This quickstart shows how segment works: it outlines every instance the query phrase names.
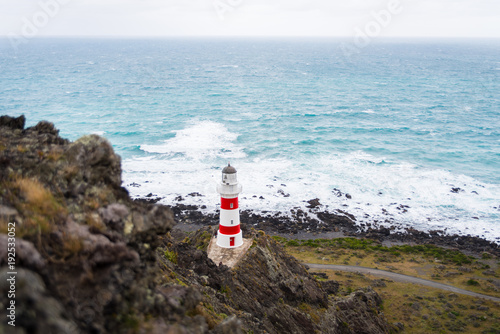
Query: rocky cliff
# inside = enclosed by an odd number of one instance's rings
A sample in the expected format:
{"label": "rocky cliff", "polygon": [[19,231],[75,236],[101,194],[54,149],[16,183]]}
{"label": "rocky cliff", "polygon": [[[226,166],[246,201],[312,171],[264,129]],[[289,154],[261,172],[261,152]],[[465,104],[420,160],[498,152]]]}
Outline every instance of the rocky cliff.
{"label": "rocky cliff", "polygon": [[[293,258],[286,255],[278,244],[261,232],[245,231],[254,238],[254,244],[237,267],[232,269],[214,264],[204,250],[212,232],[207,227],[175,243],[170,231],[175,223],[171,212],[167,207],[132,201],[121,184],[121,167],[120,158],[105,139],[91,134],[72,143],[60,137],[52,123],[42,122],[25,130],[25,117],[13,118],[4,115],[0,120],[0,301],[3,311],[15,300],[15,328],[4,321],[0,322],[0,332],[13,333],[362,333],[386,333],[394,330],[379,312],[380,298],[371,290],[361,291],[342,297],[337,295],[338,285],[333,281],[318,282]],[[15,298],[9,297],[8,267],[8,228],[15,224],[15,251]]]}

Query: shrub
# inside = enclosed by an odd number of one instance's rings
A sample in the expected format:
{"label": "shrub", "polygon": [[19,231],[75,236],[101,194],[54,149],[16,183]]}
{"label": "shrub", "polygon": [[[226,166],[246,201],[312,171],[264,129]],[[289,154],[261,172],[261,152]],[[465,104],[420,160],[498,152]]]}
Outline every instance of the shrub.
{"label": "shrub", "polygon": [[479,282],[475,280],[471,279],[469,279],[466,283],[467,285],[472,286],[479,286]]}

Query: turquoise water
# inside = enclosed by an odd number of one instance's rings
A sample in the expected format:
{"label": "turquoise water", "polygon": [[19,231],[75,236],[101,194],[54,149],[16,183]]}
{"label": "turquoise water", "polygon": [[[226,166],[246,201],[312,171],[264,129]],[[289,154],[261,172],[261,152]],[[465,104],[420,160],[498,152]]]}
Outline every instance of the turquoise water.
{"label": "turquoise water", "polygon": [[[186,203],[206,204],[208,211],[215,210],[218,200],[214,188],[222,166],[229,161],[237,167],[244,190],[240,204],[245,209],[288,212],[291,208],[305,206],[304,201],[317,197],[330,210],[340,209],[353,213],[360,223],[376,220],[380,223],[477,235],[493,240],[500,239],[500,41],[453,40],[449,41],[413,41],[379,40],[350,58],[342,53],[339,40],[318,39],[264,40],[199,39],[101,40],[42,39],[31,42],[15,51],[7,44],[0,44],[0,113],[14,115],[26,114],[30,126],[43,119],[55,122],[64,137],[74,139],[89,133],[98,133],[108,138],[122,157],[124,165],[124,184],[134,197],[152,193],[164,198],[163,203],[171,203],[175,197],[199,191],[204,197],[186,197]],[[353,197],[338,196],[337,188]],[[406,213],[397,207],[401,204],[409,206]]]}

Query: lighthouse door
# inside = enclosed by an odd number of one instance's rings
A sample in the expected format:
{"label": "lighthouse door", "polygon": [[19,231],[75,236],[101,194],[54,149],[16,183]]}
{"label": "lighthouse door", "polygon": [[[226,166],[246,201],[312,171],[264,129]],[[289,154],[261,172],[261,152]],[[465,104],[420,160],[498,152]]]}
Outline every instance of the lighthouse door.
{"label": "lighthouse door", "polygon": [[234,237],[230,237],[230,246],[235,246],[235,238]]}

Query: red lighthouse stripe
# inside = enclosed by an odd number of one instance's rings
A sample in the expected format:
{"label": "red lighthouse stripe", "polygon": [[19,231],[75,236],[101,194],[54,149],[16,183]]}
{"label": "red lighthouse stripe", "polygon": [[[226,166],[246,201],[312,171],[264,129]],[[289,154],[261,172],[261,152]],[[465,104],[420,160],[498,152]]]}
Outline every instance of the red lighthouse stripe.
{"label": "red lighthouse stripe", "polygon": [[229,226],[219,225],[219,231],[221,234],[230,235],[235,235],[239,233],[240,231],[240,225],[233,226]]}
{"label": "red lighthouse stripe", "polygon": [[231,210],[238,209],[238,197],[234,198],[225,198],[221,197],[221,209],[227,210]]}

